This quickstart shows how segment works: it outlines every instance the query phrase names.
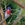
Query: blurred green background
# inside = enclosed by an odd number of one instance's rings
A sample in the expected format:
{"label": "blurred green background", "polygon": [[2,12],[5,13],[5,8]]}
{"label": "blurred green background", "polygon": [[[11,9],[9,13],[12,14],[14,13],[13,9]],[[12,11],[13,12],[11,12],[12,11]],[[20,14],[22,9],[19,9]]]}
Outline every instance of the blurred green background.
{"label": "blurred green background", "polygon": [[[13,14],[17,14],[17,15],[12,15],[8,19],[6,19],[6,23],[10,22],[10,24],[9,25],[12,25],[13,24],[13,20],[15,20],[16,19],[19,13],[20,13],[19,10],[21,10],[20,6],[19,6],[13,2],[12,0],[3,0],[1,5],[3,9],[3,12],[7,6],[10,6],[12,9],[14,9],[14,10],[12,10],[12,12]],[[16,25],[25,25],[25,17],[23,17]],[[25,0],[19,0],[20,4],[21,2],[25,3]],[[25,10],[22,12],[22,14],[25,13]],[[15,9],[16,9],[16,10]],[[12,22],[12,23],[11,22]]]}

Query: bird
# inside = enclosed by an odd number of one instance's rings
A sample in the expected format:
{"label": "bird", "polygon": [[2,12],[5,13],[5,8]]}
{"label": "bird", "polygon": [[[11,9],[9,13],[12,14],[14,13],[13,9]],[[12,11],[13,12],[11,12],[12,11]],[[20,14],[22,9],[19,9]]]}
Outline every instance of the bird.
{"label": "bird", "polygon": [[7,7],[5,13],[5,19],[9,18],[11,13],[11,7]]}

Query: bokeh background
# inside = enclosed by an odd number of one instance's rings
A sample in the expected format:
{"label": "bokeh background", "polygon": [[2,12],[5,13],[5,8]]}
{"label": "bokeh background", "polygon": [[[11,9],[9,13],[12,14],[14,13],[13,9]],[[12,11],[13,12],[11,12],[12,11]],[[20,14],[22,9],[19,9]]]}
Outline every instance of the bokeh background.
{"label": "bokeh background", "polygon": [[[21,11],[22,8],[16,4],[11,0],[2,0],[1,3],[2,1],[1,5],[3,9],[4,13],[7,6],[8,6],[12,7],[10,8],[13,9],[11,13],[14,15],[11,15],[7,20],[6,18],[6,22],[8,25],[12,25],[14,20],[18,17],[18,15]],[[20,21],[15,25],[25,25],[25,17],[21,18]],[[21,4],[25,4],[25,0],[18,0]],[[25,15],[25,10],[23,8],[22,13],[22,15]],[[15,16],[15,14],[16,14],[16,15]]]}

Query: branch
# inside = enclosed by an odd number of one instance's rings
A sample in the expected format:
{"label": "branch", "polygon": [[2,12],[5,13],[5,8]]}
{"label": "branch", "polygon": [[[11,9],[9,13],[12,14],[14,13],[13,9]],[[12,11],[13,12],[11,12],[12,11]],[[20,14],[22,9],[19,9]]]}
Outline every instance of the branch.
{"label": "branch", "polygon": [[21,15],[22,11],[22,10],[21,8],[21,13],[19,13],[16,19],[15,19],[13,24],[11,25],[16,25],[17,23],[18,22],[19,22],[22,17],[22,13]]}
{"label": "branch", "polygon": [[21,16],[22,15],[18,16],[12,25],[16,25],[18,21],[23,17]]}
{"label": "branch", "polygon": [[[2,7],[0,7],[0,12],[2,17],[2,21],[4,18],[4,13],[2,13],[3,11]],[[2,24],[2,25],[6,25],[6,19]]]}
{"label": "branch", "polygon": [[14,2],[24,9],[25,9],[25,5],[21,5],[18,1],[19,0],[13,0],[13,2]]}

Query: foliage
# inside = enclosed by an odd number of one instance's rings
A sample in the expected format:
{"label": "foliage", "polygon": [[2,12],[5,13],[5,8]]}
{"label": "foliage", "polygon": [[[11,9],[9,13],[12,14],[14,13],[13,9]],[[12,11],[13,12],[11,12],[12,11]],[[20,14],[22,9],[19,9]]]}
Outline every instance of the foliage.
{"label": "foliage", "polygon": [[[14,3],[14,2],[12,2],[12,0],[4,0],[2,3],[2,4],[1,4],[4,9],[3,10],[5,10],[5,4],[7,8],[7,6],[10,6],[11,7],[11,9],[16,9],[16,10],[12,10],[12,13],[14,14],[14,13],[17,14],[17,15],[13,15],[7,19],[6,19],[6,22],[8,23],[10,21],[10,24],[11,22],[14,23],[12,22],[14,20],[17,18],[18,14],[19,13],[18,10],[21,10],[20,6],[18,6],[17,4]],[[24,11],[23,12],[24,13]],[[11,18],[13,18],[11,19]],[[16,12],[16,13],[15,12]]]}

